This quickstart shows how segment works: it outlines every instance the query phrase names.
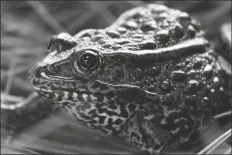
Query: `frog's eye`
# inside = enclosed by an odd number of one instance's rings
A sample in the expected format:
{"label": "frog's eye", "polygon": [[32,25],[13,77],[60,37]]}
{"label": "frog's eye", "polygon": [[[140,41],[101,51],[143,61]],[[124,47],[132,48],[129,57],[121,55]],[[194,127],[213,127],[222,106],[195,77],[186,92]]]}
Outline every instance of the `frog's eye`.
{"label": "frog's eye", "polygon": [[83,71],[87,72],[92,71],[97,68],[100,63],[101,59],[97,51],[90,49],[86,49],[88,50],[83,50],[78,58],[77,62],[78,68],[82,70]]}

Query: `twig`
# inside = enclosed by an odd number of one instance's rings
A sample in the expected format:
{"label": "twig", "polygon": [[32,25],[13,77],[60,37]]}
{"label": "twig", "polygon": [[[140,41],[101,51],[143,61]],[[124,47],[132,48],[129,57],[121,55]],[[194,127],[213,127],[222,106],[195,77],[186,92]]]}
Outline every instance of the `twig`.
{"label": "twig", "polygon": [[69,28],[71,31],[79,29],[82,25],[86,24],[87,21],[95,15],[96,15],[96,13],[102,12],[108,9],[108,8],[112,3],[108,4],[106,4],[104,8],[101,10],[96,9],[92,10],[90,10],[83,15],[78,18],[77,21],[76,21],[72,24],[69,25]]}
{"label": "twig", "polygon": [[41,18],[45,21],[45,23],[49,25],[52,29],[54,29],[56,33],[64,32],[67,30],[62,26],[61,26],[59,22],[50,14],[46,8],[41,2],[37,1],[27,1],[29,5],[31,5],[35,11],[40,17]]}
{"label": "twig", "polygon": [[232,48],[231,45],[232,47],[231,42],[231,23],[227,22],[229,23],[226,23],[222,25],[220,30],[223,38],[222,38],[229,46],[229,48]]}
{"label": "twig", "polygon": [[220,136],[215,140],[211,143],[198,153],[199,154],[208,154],[212,152],[215,148],[224,142],[225,142],[225,140],[229,138],[231,135],[231,133],[232,129],[229,129],[229,130]]}
{"label": "twig", "polygon": [[224,71],[225,69],[226,73],[229,73],[227,74],[232,75],[231,71],[232,67],[231,69],[231,64],[227,61],[221,56],[218,56],[218,60],[220,64]]}
{"label": "twig", "polygon": [[100,12],[102,13],[101,16],[106,22],[106,24],[111,24],[115,19],[116,18],[115,15],[114,15],[109,11],[105,11],[103,10],[108,9],[109,6],[113,4],[113,3],[108,4],[107,2],[107,4],[105,3],[100,4],[100,3],[93,1],[89,1],[87,4],[90,9],[94,10],[94,12]]}
{"label": "twig", "polygon": [[224,154],[231,154],[231,150],[232,150],[230,147]]}
{"label": "twig", "polygon": [[223,117],[228,116],[232,114],[232,113],[231,109],[230,111],[224,112],[214,116],[214,119],[217,119]]}
{"label": "twig", "polygon": [[18,102],[24,99],[21,97],[11,95],[7,94],[6,94],[3,92],[1,92],[1,103],[3,99],[4,100],[7,101],[5,100],[13,102]]}
{"label": "twig", "polygon": [[21,101],[18,103],[13,105],[9,105],[1,103],[1,108],[7,109],[14,110],[17,108],[22,107],[22,106],[32,102],[36,99],[35,98],[39,97],[37,93],[35,92],[34,92],[30,94],[26,99]]}
{"label": "twig", "polygon": [[[14,61],[13,60],[11,64],[10,62],[10,68],[7,74],[8,78],[9,77],[7,81],[6,86],[4,93],[7,94],[9,93],[13,82],[13,69],[15,66],[16,62]],[[2,101],[1,99],[1,104],[5,103],[5,102],[4,98]]]}
{"label": "twig", "polygon": [[[28,66],[25,66],[21,67],[22,66],[12,69],[12,75],[14,75],[14,76],[20,73],[27,71],[32,67]],[[1,77],[7,76],[8,75],[8,71],[2,70],[1,68]]]}

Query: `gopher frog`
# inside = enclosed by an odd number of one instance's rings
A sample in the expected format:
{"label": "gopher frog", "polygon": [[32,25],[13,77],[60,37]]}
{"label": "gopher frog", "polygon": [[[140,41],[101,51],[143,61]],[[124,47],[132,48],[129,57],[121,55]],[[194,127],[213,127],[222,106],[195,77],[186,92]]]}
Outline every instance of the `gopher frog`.
{"label": "gopher frog", "polygon": [[52,100],[63,108],[81,123],[90,127],[101,130],[106,133],[126,139],[146,151],[153,154],[164,152],[169,149],[179,149],[186,148],[198,140],[199,134],[206,130],[208,124],[212,121],[213,115],[228,109],[228,100],[220,101],[228,98],[225,88],[225,75],[215,53],[198,22],[186,13],[161,5],[152,4],[135,8],[124,13],[111,25],[103,29],[90,29],[84,30],[74,36],[64,33],[52,37],[48,45],[49,54],[29,71],[29,79],[34,89],[40,94]]}

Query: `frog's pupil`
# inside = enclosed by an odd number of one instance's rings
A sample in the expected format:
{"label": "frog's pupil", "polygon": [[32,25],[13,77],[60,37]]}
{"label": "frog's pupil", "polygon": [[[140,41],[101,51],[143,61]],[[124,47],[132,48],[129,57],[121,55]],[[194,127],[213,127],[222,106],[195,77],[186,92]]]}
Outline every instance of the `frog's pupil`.
{"label": "frog's pupil", "polygon": [[79,62],[80,66],[85,69],[92,69],[94,67],[98,64],[98,55],[95,53],[91,51],[86,51],[85,54],[84,54],[80,57]]}

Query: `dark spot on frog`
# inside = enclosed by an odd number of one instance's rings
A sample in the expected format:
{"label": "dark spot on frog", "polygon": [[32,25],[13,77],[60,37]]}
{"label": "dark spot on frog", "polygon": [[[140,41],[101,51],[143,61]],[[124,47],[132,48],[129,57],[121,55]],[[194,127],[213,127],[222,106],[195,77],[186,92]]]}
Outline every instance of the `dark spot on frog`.
{"label": "dark spot on frog", "polygon": [[104,35],[100,34],[95,35],[92,39],[92,41],[98,41],[103,38],[104,38]]}
{"label": "dark spot on frog", "polygon": [[155,49],[156,45],[156,43],[152,40],[147,40],[143,41],[140,45],[141,49]]}
{"label": "dark spot on frog", "polygon": [[153,84],[149,78],[148,78],[142,82],[144,83],[146,87]]}
{"label": "dark spot on frog", "polygon": [[99,119],[99,123],[103,124],[106,117],[104,116],[99,115],[98,117]]}
{"label": "dark spot on frog", "polygon": [[[106,96],[108,99],[112,99],[115,95],[115,93],[111,91],[107,93]],[[113,102],[115,101],[109,100]]]}
{"label": "dark spot on frog", "polygon": [[61,103],[63,107],[64,105],[64,107],[70,104],[69,102],[62,102],[63,103]]}
{"label": "dark spot on frog", "polygon": [[187,95],[185,99],[185,105],[188,107],[195,107],[193,108],[197,107],[197,102],[196,95],[187,96],[189,95]]}
{"label": "dark spot on frog", "polygon": [[121,46],[117,44],[114,44],[112,47],[112,49],[117,50],[121,48]]}
{"label": "dark spot on frog", "polygon": [[119,39],[118,39],[114,42],[119,44],[121,44],[119,45],[126,44],[130,43],[130,40],[129,39],[121,38]]}
{"label": "dark spot on frog", "polygon": [[80,107],[79,107],[81,111],[86,111],[86,110],[91,108],[91,105],[89,103],[85,103],[85,104],[80,105]]}
{"label": "dark spot on frog", "polygon": [[193,26],[191,25],[190,24],[187,28],[187,35],[191,38],[195,37],[196,33],[196,32]]}
{"label": "dark spot on frog", "polygon": [[169,81],[165,80],[166,81],[162,81],[160,84],[159,88],[164,92],[170,92],[171,90],[171,86]]}
{"label": "dark spot on frog", "polygon": [[105,108],[99,108],[98,111],[99,109],[99,113],[107,113],[108,116],[117,116],[118,115],[117,112],[111,111],[109,111]]}
{"label": "dark spot on frog", "polygon": [[107,35],[108,35],[113,38],[118,38],[120,35],[121,34],[114,30],[108,30],[106,31]]}
{"label": "dark spot on frog", "polygon": [[179,63],[175,65],[175,69],[178,70],[182,68],[183,66],[183,64],[181,63]]}
{"label": "dark spot on frog", "polygon": [[86,37],[91,38],[92,34],[92,32],[88,32],[84,33],[81,37],[82,38]]}
{"label": "dark spot on frog", "polygon": [[193,66],[194,69],[200,69],[202,67],[203,63],[202,61],[197,61]]}
{"label": "dark spot on frog", "polygon": [[135,20],[140,18],[143,17],[143,14],[139,13],[141,12],[136,12],[136,13],[132,15],[132,18],[136,19]]}
{"label": "dark spot on frog", "polygon": [[155,67],[151,67],[153,68],[149,68],[145,69],[145,70],[144,74],[149,76],[152,77],[153,80],[155,76],[159,75],[159,72],[157,68]]}
{"label": "dark spot on frog", "polygon": [[163,12],[158,15],[154,16],[154,20],[157,22],[161,22],[168,18],[168,14],[165,12]]}
{"label": "dark spot on frog", "polygon": [[203,107],[205,107],[209,105],[210,105],[210,99],[206,96],[205,96],[202,101],[201,103]]}
{"label": "dark spot on frog", "polygon": [[118,28],[117,26],[117,30],[120,34],[124,34],[127,30],[126,28],[119,26]]}
{"label": "dark spot on frog", "polygon": [[212,65],[207,64],[204,69],[203,72],[204,74],[208,79],[212,77],[213,73],[213,70]]}
{"label": "dark spot on frog", "polygon": [[186,73],[180,70],[178,71],[173,71],[171,76],[174,81],[179,82],[184,82],[185,81],[187,77]]}
{"label": "dark spot on frog", "polygon": [[99,88],[101,90],[108,90],[109,89],[107,85],[102,84],[95,82],[97,83],[95,83],[91,85],[91,89],[95,89],[94,90]]}
{"label": "dark spot on frog", "polygon": [[83,94],[84,93],[79,93],[78,96],[78,100],[80,101],[84,101],[83,96],[82,98]]}
{"label": "dark spot on frog", "polygon": [[123,70],[122,69],[118,69],[115,71],[115,75],[114,79],[120,80],[121,79],[125,76],[125,74]]}
{"label": "dark spot on frog", "polygon": [[137,33],[139,34],[134,34],[133,37],[137,39],[143,39],[143,34],[141,34]]}
{"label": "dark spot on frog", "polygon": [[106,40],[102,38],[103,39],[98,40],[100,44],[104,44],[108,41]]}
{"label": "dark spot on frog", "polygon": [[131,20],[129,21],[128,21],[122,24],[121,26],[122,26],[128,29],[135,29],[139,26],[138,25],[135,21]]}
{"label": "dark spot on frog", "polygon": [[99,34],[103,34],[105,30],[101,29],[97,30],[93,33],[96,35]]}
{"label": "dark spot on frog", "polygon": [[154,86],[155,85],[151,85],[149,86],[148,86],[147,90],[152,92],[156,90]]}
{"label": "dark spot on frog", "polygon": [[138,80],[139,80],[143,77],[143,73],[141,69],[140,68],[136,68],[135,70],[135,74]]}
{"label": "dark spot on frog", "polygon": [[112,47],[112,43],[106,43],[102,45],[104,48],[111,48]]}
{"label": "dark spot on frog", "polygon": [[187,84],[186,88],[186,92],[189,93],[193,93],[197,92],[198,88],[199,90],[199,85],[200,85],[198,81],[194,80],[190,80]]}
{"label": "dark spot on frog", "polygon": [[152,22],[147,22],[143,23],[141,27],[139,28],[144,32],[145,32],[153,30],[157,28],[157,26],[155,22],[154,21]]}
{"label": "dark spot on frog", "polygon": [[187,13],[183,12],[179,14],[178,19],[178,20],[183,27],[187,27],[185,26],[187,25],[191,22],[191,18],[190,17]]}
{"label": "dark spot on frog", "polygon": [[196,75],[200,72],[196,72],[198,71],[191,69],[193,70],[189,70],[187,73],[188,76],[191,77]]}
{"label": "dark spot on frog", "polygon": [[169,38],[169,32],[165,30],[162,30],[158,32],[157,33],[155,36],[155,40],[159,41],[160,44],[164,44],[169,41],[170,36]]}
{"label": "dark spot on frog", "polygon": [[128,107],[130,111],[135,111],[136,107],[136,105],[134,104],[130,104]]}
{"label": "dark spot on frog", "polygon": [[140,86],[141,85],[141,81],[140,80],[135,82],[134,83],[135,86]]}
{"label": "dark spot on frog", "polygon": [[[117,107],[114,103],[114,101],[110,100],[109,103],[108,108],[112,109],[113,110],[117,109]],[[111,101],[111,102],[110,103],[110,101]]]}
{"label": "dark spot on frog", "polygon": [[120,119],[116,119],[116,121],[114,121],[114,125],[115,124],[119,125],[123,123],[124,122]]}
{"label": "dark spot on frog", "polygon": [[173,100],[172,96],[168,94],[169,95],[164,95],[166,96],[161,97],[159,102],[160,104],[165,106],[169,106],[173,104],[172,100],[173,102]]}
{"label": "dark spot on frog", "polygon": [[189,65],[191,61],[187,59],[184,63],[185,65]]}
{"label": "dark spot on frog", "polygon": [[179,24],[175,25],[175,27],[173,29],[169,30],[170,36],[171,36],[175,39],[180,39],[184,34],[184,32],[182,26]]}

